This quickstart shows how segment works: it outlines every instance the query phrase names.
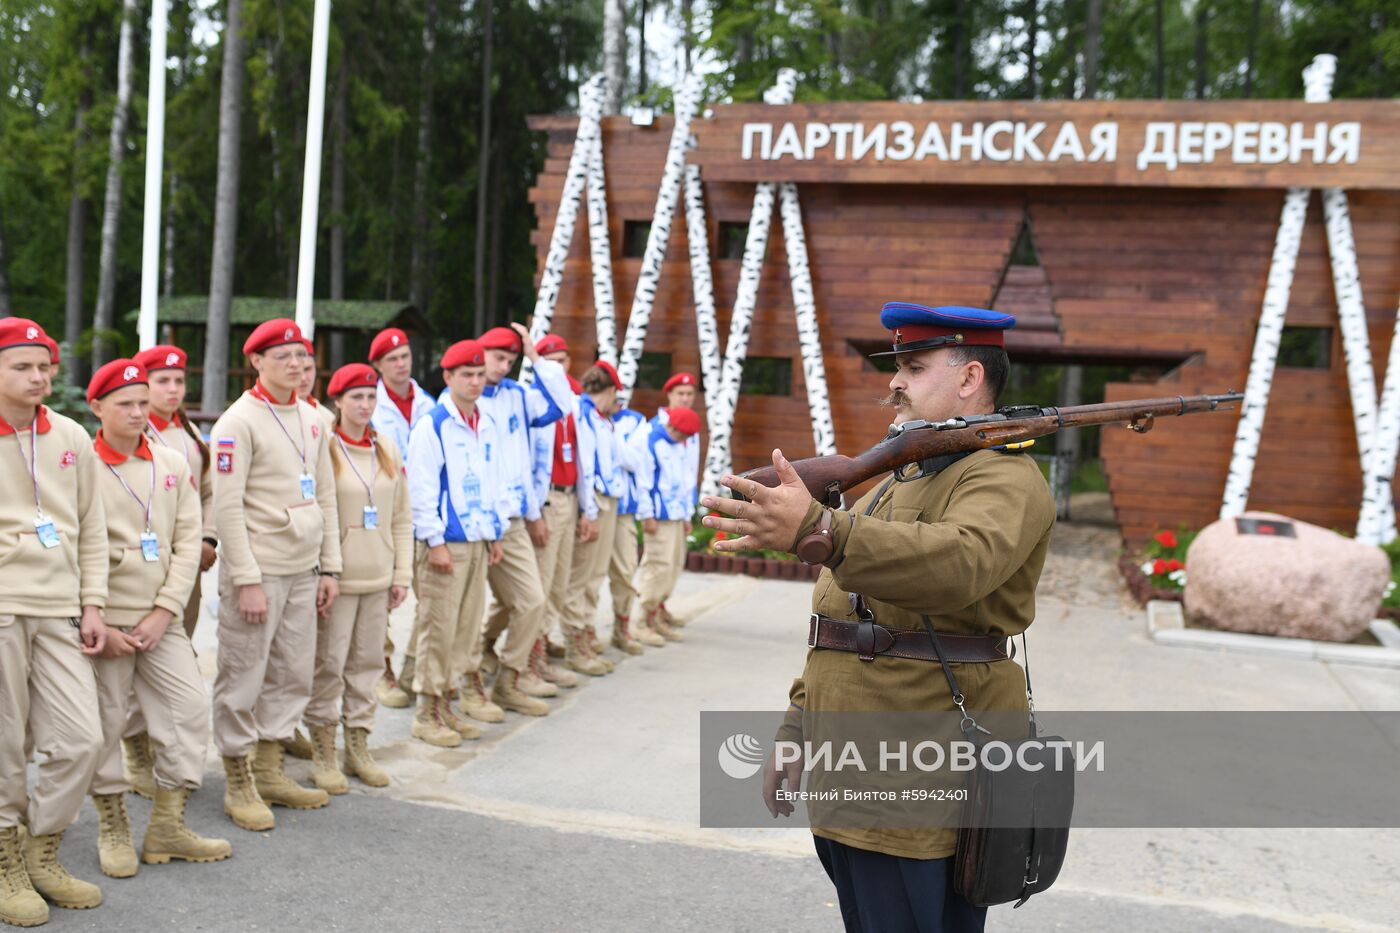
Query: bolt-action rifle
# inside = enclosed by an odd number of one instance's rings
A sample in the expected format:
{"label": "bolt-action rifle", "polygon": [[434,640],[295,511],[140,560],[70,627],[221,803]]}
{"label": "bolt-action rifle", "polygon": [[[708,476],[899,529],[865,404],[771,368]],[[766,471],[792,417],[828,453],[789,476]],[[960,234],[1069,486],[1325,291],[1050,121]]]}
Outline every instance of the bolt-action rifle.
{"label": "bolt-action rifle", "polygon": [[[994,413],[955,418],[937,422],[917,420],[891,426],[885,439],[857,456],[834,455],[796,460],[792,465],[813,497],[832,507],[839,507],[842,493],[870,479],[894,471],[898,479],[915,479],[923,473],[906,468],[941,456],[984,449],[1016,449],[1065,428],[1122,423],[1137,434],[1148,432],[1156,418],[1228,410],[1225,404],[1242,400],[1243,394],[1231,394],[1160,398],[1112,402],[1063,408],[1030,406],[1005,407]],[[746,472],[743,477],[769,487],[780,485],[776,471],[771,465]]]}

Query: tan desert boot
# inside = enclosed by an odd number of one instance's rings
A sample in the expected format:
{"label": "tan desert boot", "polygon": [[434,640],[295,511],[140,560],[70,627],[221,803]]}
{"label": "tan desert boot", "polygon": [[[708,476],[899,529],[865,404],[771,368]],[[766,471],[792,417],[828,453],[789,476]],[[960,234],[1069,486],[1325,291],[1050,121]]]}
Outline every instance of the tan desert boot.
{"label": "tan desert boot", "polygon": [[346,777],[340,770],[336,757],[335,740],[337,729],[335,725],[318,725],[309,727],[313,754],[312,759],[314,766],[313,783],[330,795],[340,795],[348,792],[349,787]]}
{"label": "tan desert boot", "polygon": [[676,629],[671,626],[663,619],[658,610],[648,614],[647,623],[652,630],[669,642],[679,642],[684,640],[684,636]]}
{"label": "tan desert boot", "polygon": [[281,742],[284,752],[288,755],[303,760],[314,760],[314,749],[312,743],[300,729],[294,732],[293,738]]}
{"label": "tan desert boot", "polygon": [[606,647],[599,638],[595,626],[591,624],[585,626],[589,646],[595,654],[601,655],[606,649]]}
{"label": "tan desert boot", "polygon": [[573,672],[553,665],[550,661],[550,657],[547,646],[547,639],[541,637],[536,643],[532,650],[529,665],[530,671],[538,678],[559,688],[571,689],[577,686],[578,676]]}
{"label": "tan desert boot", "polygon": [[667,643],[665,639],[648,625],[645,619],[640,620],[635,628],[631,627],[629,617],[623,616],[615,616],[615,627],[620,619],[627,625],[628,633],[633,640],[646,647],[655,648],[665,647]]}
{"label": "tan desert boot", "polygon": [[453,708],[452,696],[441,698],[438,709],[438,715],[443,725],[457,732],[463,740],[478,739],[481,735],[481,730],[473,723],[458,716]]}
{"label": "tan desert boot", "polygon": [[185,823],[185,810],[191,790],[184,788],[158,788],[152,813],[143,841],[141,860],[148,864],[165,864],[174,859],[192,862],[214,862],[229,858],[232,853],[231,844],[227,840],[201,837]]}
{"label": "tan desert boot", "polygon": [[500,667],[500,663],[499,658],[492,646],[487,646],[483,651],[480,669],[484,675],[494,677],[499,673]]}
{"label": "tan desert boot", "polygon": [[388,708],[408,708],[413,701],[406,690],[401,687],[398,679],[394,674],[390,660],[386,658],[385,669],[375,688],[377,698],[380,704]]}
{"label": "tan desert boot", "polygon": [[272,830],[275,825],[275,819],[270,809],[257,792],[248,756],[222,758],[227,782],[224,800],[224,810],[236,825],[246,830],[257,831]]}
{"label": "tan desert boot", "polygon": [[342,771],[347,775],[356,777],[364,784],[374,787],[384,787],[390,784],[390,777],[377,763],[373,758],[368,747],[369,730],[362,727],[348,727],[344,728],[345,746]]}
{"label": "tan desert boot", "polygon": [[668,610],[664,601],[658,607],[658,611],[661,618],[665,623],[673,628],[684,628],[687,624],[687,620],[682,617],[676,616]]}
{"label": "tan desert boot", "polygon": [[292,780],[284,771],[282,744],[276,741],[258,741],[252,765],[255,788],[265,803],[295,809],[315,809],[327,806],[331,800],[323,789],[303,787]]}
{"label": "tan desert boot", "polygon": [[154,756],[150,738],[147,733],[142,733],[122,740],[124,752],[125,778],[130,786],[132,792],[147,799],[153,799],[156,788],[153,775]]}
{"label": "tan desert boot", "polygon": [[418,696],[418,706],[411,732],[414,737],[434,746],[451,748],[459,746],[462,741],[461,735],[453,729],[445,725],[440,715],[440,709],[444,701],[440,698],[425,693]]}
{"label": "tan desert boot", "polygon": [[491,700],[486,690],[481,672],[477,671],[466,675],[460,695],[459,704],[462,714],[478,721],[489,723],[499,723],[505,720],[505,712]]}
{"label": "tan desert boot", "polygon": [[104,875],[115,878],[128,878],[137,875],[139,866],[132,838],[130,819],[125,807],[123,793],[91,795],[99,820],[99,835],[98,840],[100,868]]}
{"label": "tan desert boot", "polygon": [[493,687],[492,700],[505,709],[532,716],[547,716],[551,708],[542,700],[526,694],[518,687],[519,673],[503,665]]}
{"label": "tan desert boot", "polygon": [[616,615],[610,640],[611,646],[629,655],[641,655],[645,650],[639,642],[633,638],[629,630],[630,626],[628,617]]}
{"label": "tan desert boot", "polygon": [[589,676],[597,677],[606,675],[609,671],[608,667],[590,651],[586,643],[586,632],[582,629],[566,630],[565,634],[567,638],[565,664],[570,669]]}
{"label": "tan desert boot", "polygon": [[102,894],[97,885],[75,878],[58,861],[57,854],[64,834],[60,832],[41,836],[30,835],[23,842],[25,866],[30,880],[37,892],[54,905],[67,909],[88,909],[98,907],[102,902]]}
{"label": "tan desert boot", "polygon": [[18,927],[30,927],[46,923],[49,918],[49,909],[43,899],[35,890],[29,878],[22,850],[19,827],[0,828],[0,922]]}

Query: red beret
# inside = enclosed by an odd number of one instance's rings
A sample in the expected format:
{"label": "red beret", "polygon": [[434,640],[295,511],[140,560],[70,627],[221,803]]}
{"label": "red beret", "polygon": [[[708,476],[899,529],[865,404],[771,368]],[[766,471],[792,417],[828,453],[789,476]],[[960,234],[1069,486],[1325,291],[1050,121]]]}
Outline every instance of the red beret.
{"label": "red beret", "polygon": [[112,361],[99,368],[90,381],[86,397],[89,402],[101,398],[118,389],[133,385],[148,384],[148,374],[145,368],[132,359],[121,358]]}
{"label": "red beret", "polygon": [[450,346],[441,359],[440,367],[444,370],[450,370],[462,366],[485,366],[484,348],[480,342],[473,340],[462,340]]}
{"label": "red beret", "polygon": [[408,345],[409,339],[406,333],[398,328],[387,328],[378,333],[373,339],[370,345],[368,359],[372,363],[397,348]]}
{"label": "red beret", "polygon": [[48,342],[49,338],[41,326],[32,320],[14,317],[0,319],[0,350],[25,346],[39,346],[50,350],[51,356],[53,351]]}
{"label": "red beret", "polygon": [[315,352],[314,343],[309,339],[303,337],[301,341],[308,353],[314,358]]}
{"label": "red beret", "polygon": [[548,334],[539,340],[536,344],[536,351],[543,356],[562,351],[567,352],[569,348],[566,341],[562,337],[552,334]]}
{"label": "red beret", "polygon": [[477,341],[482,349],[497,349],[517,353],[522,352],[522,342],[520,336],[512,327],[497,327],[489,330],[480,336]]}
{"label": "red beret", "polygon": [[333,399],[352,389],[363,388],[376,388],[378,380],[378,375],[372,367],[361,363],[353,363],[338,368],[331,378],[327,388],[327,396]]}
{"label": "red beret", "polygon": [[669,424],[683,434],[689,436],[697,434],[700,429],[699,415],[692,409],[677,406],[666,409]]}
{"label": "red beret", "polygon": [[302,343],[304,338],[296,322],[284,317],[267,321],[259,325],[244,343],[242,350],[245,356],[255,353],[262,353],[272,348],[293,343]]}
{"label": "red beret", "polygon": [[686,372],[681,372],[673,375],[663,384],[663,392],[668,393],[677,386],[696,386],[697,382],[696,378],[693,374]]}
{"label": "red beret", "polygon": [[598,360],[595,364],[596,367],[607,373],[616,388],[620,390],[623,388],[619,375],[615,367],[610,363],[605,360]]}
{"label": "red beret", "polygon": [[135,355],[134,361],[145,368],[148,373],[163,369],[174,369],[185,370],[187,366],[187,353],[177,346],[169,345],[156,345]]}
{"label": "red beret", "polygon": [[45,335],[45,343],[48,347],[50,352],[50,361],[52,365],[58,365],[60,362],[60,350],[58,342],[51,337]]}

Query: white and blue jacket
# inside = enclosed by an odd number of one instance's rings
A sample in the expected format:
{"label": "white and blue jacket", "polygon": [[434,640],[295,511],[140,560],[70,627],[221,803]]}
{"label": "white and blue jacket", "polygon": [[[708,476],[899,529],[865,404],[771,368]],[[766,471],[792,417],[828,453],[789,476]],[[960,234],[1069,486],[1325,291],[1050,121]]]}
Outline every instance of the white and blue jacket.
{"label": "white and blue jacket", "polygon": [[688,459],[684,443],[673,441],[663,423],[655,419],[648,423],[649,430],[637,430],[629,442],[642,457],[642,464],[637,474],[638,484],[638,498],[636,515],[639,520],[654,518],[661,521],[685,521],[693,517],[694,509],[691,486],[687,479]]}
{"label": "white and blue jacket", "polygon": [[[698,495],[701,436],[697,434],[688,436],[681,444],[686,453],[686,469],[690,484],[691,511],[698,509]],[[664,425],[669,423],[667,411],[663,406],[652,420]]]}
{"label": "white and blue jacket", "polygon": [[[577,447],[572,453],[577,471],[576,489],[580,514],[594,521],[599,513],[593,493],[594,435],[583,430],[579,399],[570,389],[567,405],[569,414],[574,416]],[[531,432],[533,447],[533,480],[537,499],[542,503],[548,499],[552,480],[556,432],[563,429],[566,418],[562,417],[552,423]]]}
{"label": "white and blue jacket", "polygon": [[[510,496],[508,519],[522,516],[531,521],[539,519],[542,501],[538,496],[532,481],[533,463],[533,430],[549,425],[563,416],[564,406],[555,399],[567,399],[571,393],[562,365],[554,361],[541,359],[534,367],[536,380],[528,387],[510,378],[503,378],[499,384],[486,387],[477,405],[495,419],[500,445],[496,453],[501,476]],[[449,396],[445,389],[438,401],[445,402]]]}
{"label": "white and blue jacket", "polygon": [[415,538],[433,547],[446,542],[495,541],[502,536],[510,520],[508,492],[501,480],[499,429],[490,413],[478,405],[477,431],[470,429],[456,405],[450,401],[434,406],[412,429],[406,468]]}
{"label": "white and blue jacket", "polygon": [[407,462],[409,441],[412,428],[435,404],[432,398],[415,380],[411,380],[413,395],[411,405],[411,419],[405,420],[399,408],[390,397],[381,378],[378,384],[376,408],[371,418],[371,425],[380,436],[391,438],[397,446],[403,460]]}
{"label": "white and blue jacket", "polygon": [[644,414],[632,409],[624,408],[613,414],[611,419],[615,429],[615,436],[620,460],[626,472],[626,490],[619,499],[618,508],[619,515],[632,515],[636,513],[639,496],[638,489],[638,474],[642,468],[643,457],[641,451],[631,443],[632,436],[640,430],[644,431],[649,430],[649,424]]}
{"label": "white and blue jacket", "polygon": [[611,420],[600,413],[590,397],[586,395],[580,396],[579,413],[576,419],[581,440],[586,434],[589,439],[588,445],[592,450],[590,469],[593,490],[597,493],[621,500],[628,492],[629,476],[619,449],[619,429]]}

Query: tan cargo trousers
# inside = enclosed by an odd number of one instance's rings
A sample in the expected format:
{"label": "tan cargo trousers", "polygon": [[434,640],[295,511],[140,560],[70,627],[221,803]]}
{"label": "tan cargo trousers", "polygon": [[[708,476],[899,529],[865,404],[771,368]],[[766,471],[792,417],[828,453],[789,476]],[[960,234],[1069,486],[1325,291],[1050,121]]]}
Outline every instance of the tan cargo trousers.
{"label": "tan cargo trousers", "polygon": [[[66,830],[75,820],[88,792],[102,747],[102,725],[99,717],[97,687],[92,662],[81,653],[79,629],[69,618],[43,618],[0,614],[0,830],[26,823],[32,834],[46,835]],[[32,738],[37,760],[38,780],[31,794],[27,789],[27,733]]]}
{"label": "tan cargo trousers", "polygon": [[[192,641],[193,633],[201,613],[202,593],[202,573],[197,573],[193,589],[182,618],[182,626],[188,640]],[[133,695],[130,702],[126,725],[123,733],[124,737],[131,737],[148,732],[147,724],[138,697]],[[112,624],[109,617],[108,624]]]}
{"label": "tan cargo trousers", "polygon": [[232,582],[227,565],[221,562],[219,577],[218,652],[212,704],[214,740],[222,757],[243,757],[252,753],[258,741],[278,741],[292,738],[310,698],[314,673],[317,628],[315,602],[318,578],[314,571],[282,576],[264,574],[261,584],[267,598],[268,612],[265,624],[252,625],[243,621],[238,606],[238,588]]}
{"label": "tan cargo trousers", "polygon": [[[119,658],[93,659],[103,736],[102,750],[90,790],[94,794],[123,793],[129,789],[122,762],[121,741],[133,698],[147,712],[143,728],[149,733],[154,747],[154,779],[157,786],[168,789],[198,789],[202,784],[210,732],[210,704],[189,637],[177,618],[171,623],[154,650]],[[108,610],[106,622],[110,627],[129,628],[139,623],[143,613]]]}
{"label": "tan cargo trousers", "polygon": [[645,536],[643,553],[636,584],[638,589],[642,613],[649,615],[670,595],[683,568],[686,549],[687,522],[678,520],[670,521],[658,521],[658,533]]}
{"label": "tan cargo trousers", "polygon": [[412,691],[444,698],[454,686],[457,678],[476,669],[471,659],[479,663],[490,542],[450,542],[446,544],[453,563],[452,573],[448,574],[431,569],[428,563],[428,547],[422,541],[416,545],[415,578],[417,597],[413,650],[415,665]]}
{"label": "tan cargo trousers", "polygon": [[614,539],[619,530],[616,499],[599,493],[595,495],[598,507],[597,537],[589,542],[575,545],[570,569],[566,603],[560,622],[567,630],[576,630],[594,623],[603,583],[608,576],[609,567],[614,555]]}
{"label": "tan cargo trousers", "polygon": [[[572,490],[565,491],[551,490],[542,514],[549,530],[549,539],[545,548],[532,548],[542,591],[545,595],[545,605],[540,617],[540,633],[546,635],[552,631],[567,599],[571,564],[576,546],[578,511],[577,493]],[[501,633],[507,629],[510,616],[509,607],[500,602],[494,602],[486,626],[483,648],[494,645]]]}
{"label": "tan cargo trousers", "polygon": [[[511,520],[501,541],[504,558],[488,570],[488,583],[496,601],[491,613],[492,619],[502,612],[506,621],[504,628],[506,639],[498,655],[506,666],[519,672],[526,669],[535,642],[542,633],[546,608],[546,596],[540,576],[539,560],[523,518],[518,517]],[[478,670],[486,641],[483,637],[478,642],[468,670]]]}
{"label": "tan cargo trousers", "polygon": [[633,604],[638,594],[634,581],[638,565],[637,525],[634,514],[618,515],[611,556],[608,566],[608,574],[614,614],[630,617]]}
{"label": "tan cargo trousers", "polygon": [[338,596],[329,613],[317,619],[316,656],[311,699],[303,718],[308,725],[334,725],[343,722],[346,727],[373,729],[377,700],[374,689],[383,668],[383,646],[388,624],[389,590],[376,593]]}

